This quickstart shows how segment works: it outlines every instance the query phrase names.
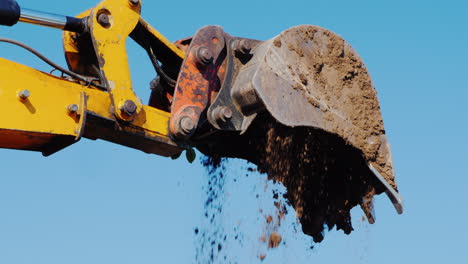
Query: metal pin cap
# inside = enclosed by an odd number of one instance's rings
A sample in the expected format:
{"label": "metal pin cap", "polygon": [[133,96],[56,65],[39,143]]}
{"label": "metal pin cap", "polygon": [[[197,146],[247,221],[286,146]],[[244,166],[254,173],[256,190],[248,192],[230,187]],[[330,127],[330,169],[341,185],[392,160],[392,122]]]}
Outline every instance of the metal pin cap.
{"label": "metal pin cap", "polygon": [[25,89],[24,90],[20,90],[17,94],[20,100],[26,100],[30,97],[30,93],[29,90]]}

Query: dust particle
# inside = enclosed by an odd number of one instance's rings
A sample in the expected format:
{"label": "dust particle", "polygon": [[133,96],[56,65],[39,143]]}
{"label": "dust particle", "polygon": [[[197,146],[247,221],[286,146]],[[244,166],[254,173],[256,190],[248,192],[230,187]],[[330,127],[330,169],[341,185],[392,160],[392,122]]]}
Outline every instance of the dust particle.
{"label": "dust particle", "polygon": [[270,215],[269,215],[266,220],[266,221],[269,225],[273,220],[273,217]]}

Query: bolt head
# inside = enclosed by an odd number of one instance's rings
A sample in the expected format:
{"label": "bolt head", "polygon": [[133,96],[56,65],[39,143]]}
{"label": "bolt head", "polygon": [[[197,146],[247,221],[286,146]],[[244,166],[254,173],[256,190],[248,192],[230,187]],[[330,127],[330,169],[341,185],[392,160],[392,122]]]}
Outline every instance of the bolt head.
{"label": "bolt head", "polygon": [[215,122],[223,122],[223,123],[232,118],[233,114],[232,109],[226,106],[219,106],[215,108],[212,113],[212,117],[217,121]]}
{"label": "bolt head", "polygon": [[196,125],[194,121],[189,117],[187,116],[185,116],[180,119],[179,124],[181,132],[185,135],[183,136],[187,136],[191,134],[195,131],[196,127]]}
{"label": "bolt head", "polygon": [[71,114],[74,114],[78,112],[79,108],[78,105],[74,104],[70,104],[72,105],[69,105],[67,109],[69,110],[67,111]]}
{"label": "bolt head", "polygon": [[214,58],[213,53],[206,47],[199,47],[196,51],[196,56],[197,60],[202,66],[206,66],[212,63]]}
{"label": "bolt head", "polygon": [[110,27],[111,24],[110,21],[109,15],[105,13],[100,13],[99,15],[98,13],[97,19],[98,23],[102,26],[106,28]]}
{"label": "bolt head", "polygon": [[19,91],[17,95],[18,95],[18,97],[22,100],[27,100],[30,96],[30,91],[26,89]]}
{"label": "bolt head", "polygon": [[133,6],[138,6],[140,3],[140,1],[138,0],[129,0],[129,3]]}
{"label": "bolt head", "polygon": [[237,51],[241,52],[243,54],[249,54],[252,48],[250,43],[245,39],[243,39],[239,41],[237,47]]}
{"label": "bolt head", "polygon": [[231,119],[233,114],[232,110],[230,110],[232,109],[228,107],[224,107],[223,110],[222,115],[223,113],[223,117],[227,120],[227,119]]}
{"label": "bolt head", "polygon": [[134,102],[130,100],[126,100],[125,102],[120,109],[122,112],[129,116],[131,116],[135,114],[137,110],[137,107],[135,103]]}

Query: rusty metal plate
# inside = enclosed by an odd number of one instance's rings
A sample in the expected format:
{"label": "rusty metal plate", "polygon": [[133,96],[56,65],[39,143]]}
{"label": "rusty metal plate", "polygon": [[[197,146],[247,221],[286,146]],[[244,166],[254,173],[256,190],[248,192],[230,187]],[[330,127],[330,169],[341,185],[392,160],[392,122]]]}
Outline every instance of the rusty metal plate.
{"label": "rusty metal plate", "polygon": [[224,76],[224,68],[220,66],[224,63],[225,55],[221,53],[225,48],[225,43],[224,32],[221,27],[215,26],[207,26],[200,29],[195,35],[192,40],[178,77],[171,109],[171,118],[169,126],[171,134],[178,139],[187,139],[194,133],[199,124],[201,114],[207,107],[213,93],[219,90],[222,81],[219,76]]}

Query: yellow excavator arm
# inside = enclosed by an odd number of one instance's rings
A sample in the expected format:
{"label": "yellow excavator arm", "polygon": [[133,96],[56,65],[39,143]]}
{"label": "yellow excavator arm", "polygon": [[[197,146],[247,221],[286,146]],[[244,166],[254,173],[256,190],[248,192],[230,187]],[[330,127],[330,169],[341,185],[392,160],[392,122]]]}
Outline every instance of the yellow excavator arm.
{"label": "yellow excavator arm", "polygon": [[[0,59],[0,109],[9,115],[2,116],[0,124],[0,147],[5,148],[40,151],[46,156],[56,152],[76,142],[83,137],[91,139],[102,139],[144,151],[164,156],[178,155],[182,149],[170,138],[168,130],[169,113],[144,104],[133,91],[126,49],[127,38],[137,27],[148,40],[165,46],[167,53],[180,63],[186,54],[165,38],[140,17],[140,5],[138,1],[133,4],[126,0],[109,0],[101,3],[93,9],[86,12],[86,33],[80,32],[64,31],[64,45],[67,58],[71,67],[81,67],[86,56],[93,56],[89,54],[81,54],[76,40],[78,34],[86,34],[93,44],[100,63],[100,75],[105,76],[105,81],[95,86],[96,81],[86,81],[59,77],[30,68],[4,59]],[[48,26],[66,28],[67,17],[63,17],[64,23],[60,24],[60,16],[26,10],[30,12],[23,11],[21,21]],[[102,26],[103,15],[109,20],[109,26]],[[105,89],[99,88],[105,85]]]}

